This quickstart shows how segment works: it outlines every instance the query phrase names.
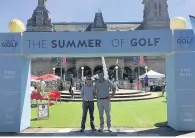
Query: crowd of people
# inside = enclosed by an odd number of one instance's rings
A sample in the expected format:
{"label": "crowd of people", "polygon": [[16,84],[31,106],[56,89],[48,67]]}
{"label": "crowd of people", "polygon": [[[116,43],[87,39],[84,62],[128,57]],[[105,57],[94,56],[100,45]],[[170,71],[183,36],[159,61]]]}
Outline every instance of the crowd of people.
{"label": "crowd of people", "polygon": [[161,79],[163,78],[159,78],[151,79],[153,78],[148,78],[147,74],[143,79],[139,80],[138,78],[138,82],[136,84],[136,88],[139,90],[144,90],[145,92],[149,91],[151,92],[158,91],[162,91],[162,96],[164,96],[165,88],[166,88],[166,84],[165,80]]}

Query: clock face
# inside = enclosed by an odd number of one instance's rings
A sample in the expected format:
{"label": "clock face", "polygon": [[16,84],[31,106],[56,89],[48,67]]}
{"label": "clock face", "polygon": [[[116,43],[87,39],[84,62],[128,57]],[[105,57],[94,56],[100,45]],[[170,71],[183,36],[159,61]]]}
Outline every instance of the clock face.
{"label": "clock face", "polygon": [[43,23],[43,13],[41,12],[37,12],[36,18],[36,22],[38,25],[42,25]]}

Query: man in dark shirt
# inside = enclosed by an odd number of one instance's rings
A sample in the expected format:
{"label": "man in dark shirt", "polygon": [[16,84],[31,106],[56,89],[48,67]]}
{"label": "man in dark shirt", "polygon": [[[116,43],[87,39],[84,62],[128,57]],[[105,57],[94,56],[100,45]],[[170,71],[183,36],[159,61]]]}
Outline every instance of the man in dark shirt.
{"label": "man in dark shirt", "polygon": [[130,78],[130,89],[133,89],[133,78]]}
{"label": "man in dark shirt", "polygon": [[82,107],[83,109],[82,119],[81,124],[81,128],[80,132],[83,132],[85,128],[85,126],[87,115],[88,110],[89,110],[90,118],[90,122],[91,128],[94,132],[96,129],[95,130],[94,119],[94,102],[95,92],[95,88],[92,81],[91,76],[87,76],[89,77],[86,77],[86,84],[84,84],[81,90],[81,97],[83,101]]}
{"label": "man in dark shirt", "polygon": [[147,75],[144,77],[144,80],[145,90],[146,92],[146,88],[148,87],[148,81],[149,79]]}
{"label": "man in dark shirt", "polygon": [[74,98],[74,93],[76,90],[76,81],[74,77],[73,78],[73,74],[70,74],[70,76],[71,80],[69,81],[71,81],[69,89],[70,95],[71,93],[72,98]]}

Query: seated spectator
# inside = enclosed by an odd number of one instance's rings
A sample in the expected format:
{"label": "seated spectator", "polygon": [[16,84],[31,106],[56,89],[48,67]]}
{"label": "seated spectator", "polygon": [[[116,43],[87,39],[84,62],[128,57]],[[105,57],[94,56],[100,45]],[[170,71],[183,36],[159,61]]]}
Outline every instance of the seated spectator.
{"label": "seated spectator", "polygon": [[34,85],[34,91],[32,92],[38,92],[37,86]]}

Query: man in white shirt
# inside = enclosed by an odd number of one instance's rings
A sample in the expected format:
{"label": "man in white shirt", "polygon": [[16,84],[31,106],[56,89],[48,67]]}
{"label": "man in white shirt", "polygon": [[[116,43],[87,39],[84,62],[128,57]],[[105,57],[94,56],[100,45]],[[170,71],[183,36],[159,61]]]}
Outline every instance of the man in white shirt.
{"label": "man in white shirt", "polygon": [[150,92],[154,91],[153,90],[154,84],[153,80],[149,80],[149,82]]}
{"label": "man in white shirt", "polygon": [[81,93],[81,97],[83,100],[83,106],[82,104],[83,111],[81,124],[81,128],[80,132],[83,132],[85,130],[85,126],[87,114],[88,110],[89,110],[90,117],[90,121],[91,129],[94,131],[96,131],[94,124],[94,102],[93,100],[95,96],[95,88],[92,82],[91,76],[90,78],[89,75],[86,79],[86,84],[82,86]]}

